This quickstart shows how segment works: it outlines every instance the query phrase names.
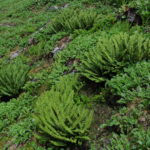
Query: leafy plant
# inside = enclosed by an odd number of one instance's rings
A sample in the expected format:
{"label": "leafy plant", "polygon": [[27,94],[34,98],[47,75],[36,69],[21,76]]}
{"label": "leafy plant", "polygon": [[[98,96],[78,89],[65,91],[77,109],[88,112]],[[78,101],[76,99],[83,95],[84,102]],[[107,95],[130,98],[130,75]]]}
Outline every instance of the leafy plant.
{"label": "leafy plant", "polygon": [[131,144],[128,138],[125,134],[117,135],[118,134],[113,134],[113,138],[111,140],[111,144],[108,145],[106,149],[103,150],[122,150],[126,149],[127,150],[131,150]]}
{"label": "leafy plant", "polygon": [[[43,41],[41,42],[36,45],[34,45],[30,48],[29,53],[30,55],[41,56],[43,54],[47,53],[48,49],[45,48],[46,43],[47,42]],[[51,48],[50,46],[49,49]]]}
{"label": "leafy plant", "polygon": [[111,139],[111,144],[109,144],[105,150],[124,150],[122,149],[131,150],[138,150],[136,149],[144,150],[148,150],[150,147],[150,142],[149,138],[150,134],[150,129],[146,130],[139,128],[135,128],[137,129],[132,130],[132,132],[128,135],[121,134],[121,135],[114,134],[112,140]]}
{"label": "leafy plant", "polygon": [[93,27],[95,21],[97,16],[97,13],[91,10],[87,10],[73,9],[67,9],[63,11],[62,11],[60,15],[53,19],[52,22],[51,27],[54,32],[63,31],[72,32],[77,29],[85,29],[87,30]]}
{"label": "leafy plant", "polygon": [[57,0],[35,0],[35,4],[41,5],[45,5],[49,3],[56,3]]}
{"label": "leafy plant", "polygon": [[[42,34],[42,33],[36,36],[36,38],[40,40],[40,42],[36,45],[32,45],[29,50],[28,53],[30,56],[39,57],[43,57],[47,55],[51,52],[54,47],[56,43],[56,41],[57,41],[64,37],[65,35],[66,37],[66,33],[64,32],[58,32],[58,33],[51,36],[52,37],[47,37],[47,35],[44,34],[46,34],[50,34],[48,33],[44,33]],[[44,36],[43,38],[43,34],[45,35]]]}
{"label": "leafy plant", "polygon": [[5,65],[0,69],[0,97],[5,96],[9,96],[9,97],[17,95],[24,85],[27,80],[28,75],[27,77],[27,75],[29,70],[29,67],[28,66],[24,64],[19,61],[15,61],[17,62],[11,64]]}
{"label": "leafy plant", "polygon": [[132,132],[133,138],[132,142],[134,146],[131,148],[135,150],[136,149],[146,150],[150,148],[150,138],[149,140],[150,134],[150,129],[146,130],[142,129],[134,129]]}
{"label": "leafy plant", "polygon": [[140,107],[136,108],[129,109],[126,107],[124,107],[120,109],[119,113],[113,115],[110,120],[109,120],[104,124],[101,125],[101,128],[106,128],[114,130],[114,132],[119,133],[123,133],[127,134],[131,132],[134,128],[139,126],[138,121],[139,117],[141,116],[142,112],[140,111],[141,109]]}
{"label": "leafy plant", "polygon": [[130,34],[124,33],[119,33],[121,34],[114,35],[110,37],[106,36],[100,38],[96,49],[91,49],[88,53],[84,54],[86,55],[86,59],[82,61],[81,74],[87,78],[97,83],[105,81],[123,70],[123,68],[131,64],[144,60],[149,60],[150,58],[150,41],[149,39],[144,37],[144,35],[140,34],[128,35]]}
{"label": "leafy plant", "polygon": [[98,33],[94,33],[89,35],[88,33],[84,33],[82,34],[77,36],[74,40],[70,42],[66,48],[62,51],[59,52],[55,57],[55,61],[52,66],[52,70],[48,77],[49,80],[45,82],[49,82],[49,85],[53,84],[57,81],[58,81],[60,76],[63,76],[65,72],[69,72],[74,67],[76,69],[75,63],[74,63],[71,65],[70,66],[66,65],[71,59],[73,60],[77,59],[80,60],[84,59],[84,53],[90,51],[96,44],[98,40],[99,35]]}
{"label": "leafy plant", "polygon": [[115,16],[112,14],[107,14],[109,15],[104,14],[104,15],[101,14],[100,16],[100,13],[96,19],[94,26],[91,30],[93,31],[96,30],[94,31],[103,30],[107,30],[105,29],[109,30],[110,30],[110,29],[114,24],[114,23],[116,20]]}
{"label": "leafy plant", "polygon": [[34,98],[36,97],[31,96],[27,93],[24,93],[26,94],[22,94],[18,99],[13,99],[10,101],[6,103],[5,102],[1,102],[0,105],[0,131],[2,131],[8,127],[15,122],[22,119],[23,118],[25,118],[29,116],[33,110],[32,109],[32,105],[34,101]]}
{"label": "leafy plant", "polygon": [[92,112],[85,108],[82,104],[78,105],[74,102],[75,97],[75,93],[73,89],[74,89],[77,82],[77,79],[67,76],[66,77],[62,77],[58,83],[54,86],[52,88],[50,91],[46,92],[39,97],[37,102],[36,105],[35,113],[34,117],[40,130],[38,138],[40,138],[51,143],[52,144],[56,146],[67,146],[70,144],[75,144],[79,145],[84,141],[89,140],[88,134],[88,130],[90,126],[92,118]]}
{"label": "leafy plant", "polygon": [[129,2],[133,0],[102,0],[103,3],[109,5],[120,6]]}
{"label": "leafy plant", "polygon": [[121,99],[117,101],[120,103],[124,103],[125,104],[129,102],[140,98],[144,104],[147,99],[147,102],[150,96],[150,71],[149,73],[150,67],[150,62],[144,62],[146,61],[139,63],[129,66],[129,67],[124,69],[124,73],[118,75],[107,81],[106,85],[109,87],[112,94],[112,95],[121,97],[119,98]]}
{"label": "leafy plant", "polygon": [[28,118],[24,119],[25,120],[18,122],[20,123],[16,123],[10,126],[8,131],[8,135],[11,137],[13,137],[13,142],[18,145],[19,144],[24,143],[30,139],[33,135],[33,130],[35,126],[34,127],[34,123],[33,123],[31,118]]}

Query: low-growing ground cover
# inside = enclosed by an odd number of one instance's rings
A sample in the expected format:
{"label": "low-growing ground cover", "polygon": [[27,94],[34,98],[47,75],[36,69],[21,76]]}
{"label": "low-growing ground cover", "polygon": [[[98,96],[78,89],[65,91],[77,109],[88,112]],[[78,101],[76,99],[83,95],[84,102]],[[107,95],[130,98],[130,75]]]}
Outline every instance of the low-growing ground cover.
{"label": "low-growing ground cover", "polygon": [[0,150],[87,150],[146,150],[150,149],[150,101],[150,16],[150,2],[147,0],[100,0],[25,0],[21,1],[17,0],[0,1]]}

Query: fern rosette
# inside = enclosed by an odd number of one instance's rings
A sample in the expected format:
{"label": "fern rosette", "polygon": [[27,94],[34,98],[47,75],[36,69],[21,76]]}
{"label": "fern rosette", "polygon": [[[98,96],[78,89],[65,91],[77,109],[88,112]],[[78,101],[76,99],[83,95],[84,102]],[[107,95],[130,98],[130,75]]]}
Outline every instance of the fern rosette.
{"label": "fern rosette", "polygon": [[92,119],[92,115],[93,113],[86,108],[81,104],[77,105],[74,101],[75,93],[73,89],[73,82],[70,80],[72,79],[62,78],[60,82],[49,91],[41,95],[38,100],[36,106],[36,113],[34,116],[40,130],[40,134],[39,138],[45,138],[52,144],[56,146],[66,146],[70,144],[80,145],[83,141],[89,140],[88,134],[88,130],[90,127]]}
{"label": "fern rosette", "polygon": [[24,85],[27,80],[28,76],[27,76],[29,69],[30,68],[26,65],[20,62],[16,62],[16,63],[9,64],[5,66],[3,66],[0,70],[0,97],[6,96],[11,97],[16,95],[20,93],[19,92]]}
{"label": "fern rosette", "polygon": [[98,83],[104,81],[105,81],[123,70],[123,68],[131,64],[145,60],[149,60],[150,58],[150,41],[149,39],[144,37],[142,34],[138,34],[130,35],[126,33],[121,33],[117,35],[113,35],[111,38],[107,36],[101,38],[97,44],[97,48],[92,50],[87,53],[86,54],[86,59],[82,61],[82,63],[81,74],[87,78],[93,81]]}

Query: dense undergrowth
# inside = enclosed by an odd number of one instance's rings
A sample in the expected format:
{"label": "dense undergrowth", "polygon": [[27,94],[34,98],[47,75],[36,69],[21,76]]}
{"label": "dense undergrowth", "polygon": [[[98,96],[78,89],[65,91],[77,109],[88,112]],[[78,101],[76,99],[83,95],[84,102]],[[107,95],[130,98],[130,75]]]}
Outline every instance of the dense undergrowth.
{"label": "dense undergrowth", "polygon": [[48,0],[6,0],[0,2],[0,149],[5,150],[88,150],[146,150],[150,149],[150,45],[150,0]]}

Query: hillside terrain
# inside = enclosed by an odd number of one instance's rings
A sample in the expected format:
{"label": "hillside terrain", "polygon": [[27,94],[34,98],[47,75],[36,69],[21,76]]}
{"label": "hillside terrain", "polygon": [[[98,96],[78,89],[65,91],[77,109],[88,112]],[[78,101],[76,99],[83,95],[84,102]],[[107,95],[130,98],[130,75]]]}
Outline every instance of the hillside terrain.
{"label": "hillside terrain", "polygon": [[0,0],[0,150],[150,150],[150,48],[150,0],[6,0],[4,1]]}

